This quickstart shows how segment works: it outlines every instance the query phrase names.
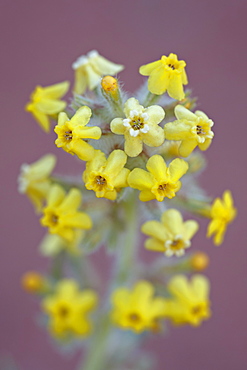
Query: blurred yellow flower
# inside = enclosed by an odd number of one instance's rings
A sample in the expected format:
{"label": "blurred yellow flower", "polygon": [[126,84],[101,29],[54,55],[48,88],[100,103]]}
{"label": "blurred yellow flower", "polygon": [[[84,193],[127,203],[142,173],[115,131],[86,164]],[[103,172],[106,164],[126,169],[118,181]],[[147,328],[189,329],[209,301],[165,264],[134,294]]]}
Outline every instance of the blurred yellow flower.
{"label": "blurred yellow flower", "polygon": [[146,167],[148,171],[139,168],[135,168],[130,174],[128,178],[128,182],[130,187],[140,190],[141,192],[139,197],[141,201],[148,201],[154,199],[156,199],[161,202],[166,196],[170,199],[174,197],[176,193],[181,187],[181,182],[178,180],[188,171],[188,164],[184,160],[177,158],[172,161],[168,167],[162,156],[158,155],[153,155],[147,162]]}
{"label": "blurred yellow flower", "polygon": [[21,172],[18,178],[18,188],[19,192],[27,195],[33,204],[37,212],[41,211],[42,206],[44,201],[47,197],[51,185],[51,181],[49,177],[55,166],[56,162],[56,157],[51,154],[47,154],[39,159],[39,160],[29,165],[24,163],[21,167]]}
{"label": "blurred yellow flower", "polygon": [[91,321],[89,321],[88,314],[96,307],[98,299],[96,293],[91,290],[86,290],[80,291],[76,281],[68,279],[64,279],[57,284],[54,294],[50,295],[43,299],[42,306],[43,310],[49,317],[49,322],[48,326],[51,334],[58,338],[65,339],[75,336],[85,336],[89,335],[92,329]]}
{"label": "blurred yellow flower", "polygon": [[112,294],[112,299],[113,309],[111,314],[112,320],[116,325],[124,329],[129,329],[137,333],[147,330],[153,330],[155,331],[159,329],[159,321],[164,315],[165,308],[164,299],[160,297],[154,297],[154,289],[150,282],[144,281],[138,281],[132,290],[125,288],[117,288]]}
{"label": "blurred yellow flower", "polygon": [[214,134],[211,128],[214,124],[212,120],[208,118],[206,114],[201,111],[192,112],[181,105],[177,105],[174,111],[175,115],[178,120],[171,122],[167,123],[164,127],[165,135],[166,139],[171,140],[177,140],[181,141],[179,148],[179,154],[184,157],[189,156],[194,149],[198,146],[200,150],[205,151],[210,145]]}
{"label": "blurred yellow flower", "polygon": [[178,100],[182,100],[185,95],[183,89],[183,85],[186,85],[188,83],[187,76],[185,70],[186,63],[183,60],[179,61],[176,54],[170,53],[168,57],[162,56],[160,60],[141,66],[139,70],[140,74],[145,76],[149,76],[148,83],[148,88],[151,93],[159,95],[163,94],[167,91],[169,96],[173,98]]}
{"label": "blurred yellow flower", "polygon": [[83,230],[92,228],[92,220],[86,213],[77,211],[78,208],[81,204],[82,200],[82,196],[80,191],[76,188],[72,188],[66,196],[66,194],[62,187],[56,184],[51,187],[47,200],[47,206],[43,210],[44,217],[40,221],[43,226],[48,227],[51,234],[56,234],[62,237],[68,242],[74,242],[77,238],[77,229],[81,229]]}
{"label": "blurred yellow flower", "polygon": [[207,278],[201,275],[194,275],[189,282],[186,276],[180,275],[175,275],[169,282],[167,286],[168,290],[172,294],[172,299],[165,299],[165,316],[171,320],[174,324],[178,325],[189,324],[193,326],[199,326],[203,320],[210,318],[211,314],[210,308],[209,293],[210,286]]}
{"label": "blurred yellow flower", "polygon": [[162,252],[168,257],[175,255],[178,256],[182,256],[186,248],[189,248],[191,244],[190,240],[194,235],[197,231],[199,226],[197,222],[193,220],[189,220],[184,223],[181,213],[175,209],[169,209],[163,213],[161,218],[161,222],[154,220],[148,221],[142,225],[141,231],[145,234],[151,236],[151,238],[147,239],[145,243],[145,247],[150,250]]}
{"label": "blurred yellow flower", "polygon": [[69,81],[64,81],[64,82],[45,87],[37,86],[31,96],[31,102],[26,105],[25,109],[33,114],[34,117],[41,127],[45,132],[49,132],[50,126],[49,117],[55,115],[64,110],[67,105],[65,101],[61,101],[60,98],[66,94],[69,88]]}
{"label": "blurred yellow flower", "polygon": [[214,242],[217,246],[223,243],[224,237],[228,224],[232,222],[235,218],[237,214],[237,210],[238,209],[234,208],[233,199],[230,191],[226,190],[223,194],[223,199],[216,198],[211,207],[210,217],[211,221],[208,226],[207,237],[211,237],[214,233]]}
{"label": "blurred yellow flower", "polygon": [[83,180],[87,189],[95,191],[96,197],[104,197],[111,200],[115,200],[117,196],[117,191],[124,187],[128,187],[127,178],[129,173],[129,169],[123,167],[127,160],[127,156],[124,151],[120,150],[114,150],[109,156],[106,160],[105,154],[99,150],[95,150],[94,158],[86,164],[86,169],[83,174]]}
{"label": "blurred yellow flower", "polygon": [[79,108],[70,120],[64,111],[60,113],[58,119],[58,123],[55,127],[54,130],[58,137],[55,141],[56,146],[61,147],[67,152],[73,155],[75,154],[82,160],[87,161],[93,158],[94,153],[94,149],[92,146],[82,139],[93,139],[98,140],[101,136],[101,129],[96,126],[86,126],[88,123],[92,114],[91,110],[88,106],[84,106]]}
{"label": "blurred yellow flower", "polygon": [[151,147],[157,147],[164,143],[164,131],[158,124],[164,119],[165,113],[162,107],[156,105],[145,108],[139,104],[138,100],[134,98],[129,98],[125,104],[124,108],[124,112],[127,118],[126,119],[118,118],[113,119],[110,125],[112,132],[119,135],[124,135],[125,139],[125,144],[124,149],[127,155],[131,157],[135,157],[141,153],[143,148],[143,143]]}
{"label": "blurred yellow flower", "polygon": [[75,77],[74,92],[78,94],[83,94],[87,88],[92,91],[100,82],[102,76],[107,75],[115,75],[124,69],[124,66],[111,62],[100,55],[96,50],[92,50],[86,55],[79,57],[72,65],[72,67],[75,71]]}

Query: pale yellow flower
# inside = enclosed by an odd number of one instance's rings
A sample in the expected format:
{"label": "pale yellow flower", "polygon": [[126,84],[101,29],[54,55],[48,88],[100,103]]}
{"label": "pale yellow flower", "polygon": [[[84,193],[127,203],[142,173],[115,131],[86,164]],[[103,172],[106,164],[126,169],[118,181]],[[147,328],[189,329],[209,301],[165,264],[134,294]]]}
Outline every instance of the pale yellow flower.
{"label": "pale yellow flower", "polygon": [[86,169],[83,174],[83,180],[87,189],[95,191],[96,197],[104,197],[111,200],[115,200],[117,196],[117,191],[124,187],[128,187],[127,178],[129,173],[129,169],[123,167],[127,160],[127,155],[121,150],[114,150],[109,156],[106,160],[105,154],[99,150],[95,150],[94,158],[86,164]]}
{"label": "pale yellow flower", "polygon": [[186,248],[189,248],[191,244],[190,240],[194,235],[197,231],[199,226],[197,222],[193,220],[188,220],[184,223],[181,213],[175,209],[169,209],[163,213],[161,218],[161,222],[154,220],[148,221],[142,225],[141,231],[145,234],[152,237],[145,241],[145,246],[147,249],[162,252],[168,257],[175,255],[178,256],[182,256]]}
{"label": "pale yellow flower", "polygon": [[148,201],[154,199],[156,199],[161,202],[166,196],[170,199],[174,197],[181,187],[181,182],[178,180],[188,171],[188,164],[184,160],[177,158],[172,161],[168,167],[162,156],[158,155],[153,155],[147,162],[146,167],[148,171],[139,168],[135,168],[130,174],[128,178],[128,182],[130,187],[140,190],[141,192],[139,197],[141,201]]}
{"label": "pale yellow flower", "polygon": [[167,123],[164,127],[165,135],[166,139],[171,140],[177,140],[181,141],[179,148],[179,154],[184,157],[187,157],[198,146],[200,150],[205,151],[210,145],[214,134],[211,128],[214,124],[212,120],[208,118],[206,114],[201,111],[197,111],[194,113],[184,107],[180,105],[177,105],[174,110],[177,120],[172,122]]}
{"label": "pale yellow flower", "polygon": [[51,154],[47,154],[41,158],[37,161],[29,165],[24,163],[21,167],[21,172],[18,178],[18,189],[20,193],[26,194],[33,204],[38,213],[41,209],[44,201],[47,197],[51,184],[50,175],[54,168],[56,163],[56,157]]}
{"label": "pale yellow flower", "polygon": [[48,328],[53,336],[63,339],[68,339],[79,336],[88,336],[93,328],[87,315],[96,307],[98,299],[96,293],[91,290],[79,290],[79,287],[76,281],[69,279],[64,279],[57,284],[54,293],[44,298],[42,305],[43,311],[48,315],[49,319]]}
{"label": "pale yellow flower", "polygon": [[72,67],[75,71],[75,77],[74,92],[78,94],[83,94],[87,88],[90,90],[92,90],[97,87],[101,80],[101,77],[105,75],[115,75],[119,72],[123,70],[124,66],[111,62],[100,55],[96,50],[92,50],[86,55],[80,57],[73,63]]}
{"label": "pale yellow flower", "polygon": [[54,130],[58,137],[55,141],[56,147],[61,147],[67,152],[73,155],[75,154],[82,160],[87,161],[93,158],[94,152],[94,148],[82,139],[93,139],[98,140],[101,136],[101,129],[96,126],[87,126],[88,123],[92,114],[91,108],[84,106],[78,109],[73,117],[70,120],[66,114],[67,113],[61,112],[58,118],[58,123],[55,127]]}
{"label": "pale yellow flower", "polygon": [[64,82],[53,85],[45,87],[37,86],[31,96],[31,102],[26,105],[25,109],[33,114],[34,117],[41,127],[45,132],[49,132],[50,128],[50,123],[49,118],[52,117],[60,112],[65,109],[66,105],[67,105],[65,101],[61,101],[60,98],[66,94],[69,88],[69,81]]}
{"label": "pale yellow flower", "polygon": [[134,287],[130,290],[126,288],[117,288],[112,294],[112,299],[113,309],[111,314],[112,320],[116,325],[124,329],[128,329],[138,333],[140,333],[146,330],[152,330],[156,331],[159,327],[159,321],[164,315],[165,308],[164,305],[164,299],[160,297],[154,297],[154,289],[151,283],[144,281],[138,281]]}
{"label": "pale yellow flower", "polygon": [[159,95],[163,94],[167,91],[170,97],[178,100],[182,100],[185,95],[183,89],[183,85],[186,85],[188,83],[186,74],[185,69],[186,64],[183,60],[179,61],[176,54],[170,53],[168,57],[162,56],[160,60],[141,66],[139,70],[140,74],[145,76],[149,76],[148,83],[148,88],[151,93]]}
{"label": "pale yellow flower", "polygon": [[135,157],[141,153],[143,148],[143,143],[151,147],[157,147],[164,143],[164,131],[158,124],[164,119],[165,113],[162,107],[156,105],[145,108],[139,104],[138,100],[134,98],[129,98],[125,104],[124,108],[124,112],[126,116],[126,119],[118,118],[113,119],[110,126],[112,132],[119,135],[124,135],[125,139],[125,144],[124,149],[127,155],[131,157]]}
{"label": "pale yellow flower", "polygon": [[189,324],[193,326],[199,326],[203,320],[210,318],[211,314],[210,308],[209,293],[210,286],[207,278],[201,275],[194,275],[189,282],[188,277],[181,275],[175,275],[169,282],[167,286],[168,290],[173,297],[170,299],[165,299],[165,316],[171,320],[176,325],[180,325]]}
{"label": "pale yellow flower", "polygon": [[56,234],[63,238],[68,242],[73,243],[77,238],[77,230],[84,230],[92,228],[92,221],[90,217],[85,212],[81,212],[77,210],[81,204],[82,200],[82,196],[80,191],[76,188],[72,188],[67,195],[61,186],[57,185],[53,185],[50,190],[47,200],[47,206],[43,210],[44,217],[40,221],[43,226],[48,227],[51,234]]}
{"label": "pale yellow flower", "polygon": [[235,218],[237,214],[237,210],[238,209],[234,208],[233,199],[230,191],[226,190],[223,194],[223,199],[216,198],[211,207],[210,214],[211,221],[208,226],[207,237],[211,237],[214,233],[214,241],[215,245],[219,245],[223,243],[225,233],[227,229],[229,223],[231,223]]}

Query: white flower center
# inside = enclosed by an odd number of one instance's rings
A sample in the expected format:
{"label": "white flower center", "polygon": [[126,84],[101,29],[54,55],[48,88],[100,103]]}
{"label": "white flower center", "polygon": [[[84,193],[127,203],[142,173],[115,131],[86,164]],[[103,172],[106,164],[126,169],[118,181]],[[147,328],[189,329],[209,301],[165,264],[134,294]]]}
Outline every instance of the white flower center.
{"label": "white flower center", "polygon": [[129,128],[129,132],[132,137],[136,137],[137,136],[141,133],[147,133],[149,130],[150,129],[148,124],[147,122],[149,118],[148,114],[144,112],[145,113],[141,113],[136,110],[131,110],[129,116],[131,118],[125,119],[123,121],[123,125],[128,128]]}

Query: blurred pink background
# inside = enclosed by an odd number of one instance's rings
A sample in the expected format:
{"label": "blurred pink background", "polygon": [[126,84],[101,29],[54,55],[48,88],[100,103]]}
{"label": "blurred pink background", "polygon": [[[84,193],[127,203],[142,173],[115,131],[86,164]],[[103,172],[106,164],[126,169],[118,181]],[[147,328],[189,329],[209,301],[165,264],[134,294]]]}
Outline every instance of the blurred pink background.
{"label": "blurred pink background", "polygon": [[206,154],[209,165],[200,182],[213,197],[221,196],[225,189],[232,189],[239,216],[228,230],[224,244],[217,249],[210,240],[204,238],[206,223],[202,222],[201,233],[194,239],[193,248],[205,251],[210,255],[211,263],[206,273],[212,283],[211,293],[213,317],[199,328],[184,327],[171,329],[169,337],[153,337],[145,348],[155,350],[159,363],[158,369],[185,370],[247,370],[247,324],[246,320],[247,304],[246,176],[246,70],[247,60],[246,35],[247,1],[215,0],[202,1],[194,0],[135,0],[115,1],[50,0],[34,1],[2,0],[0,13],[1,63],[1,177],[3,182],[1,208],[2,249],[0,263],[1,298],[0,303],[0,354],[12,354],[21,370],[63,370],[74,369],[78,356],[70,355],[64,357],[51,345],[47,333],[35,324],[39,304],[20,289],[20,277],[26,271],[32,269],[43,271],[48,262],[37,253],[37,246],[44,232],[27,199],[17,193],[16,181],[21,163],[31,163],[47,152],[54,152],[59,157],[57,172],[73,171],[73,159],[54,146],[54,133],[49,136],[42,132],[31,116],[23,108],[37,83],[44,86],[69,79],[73,82],[72,62],[79,56],[95,49],[114,62],[124,64],[126,68],[120,75],[126,90],[134,91],[144,79],[138,73],[139,66],[158,59],[163,54],[174,52],[187,62],[189,85],[199,100],[199,108],[207,113],[215,122],[213,144]]}

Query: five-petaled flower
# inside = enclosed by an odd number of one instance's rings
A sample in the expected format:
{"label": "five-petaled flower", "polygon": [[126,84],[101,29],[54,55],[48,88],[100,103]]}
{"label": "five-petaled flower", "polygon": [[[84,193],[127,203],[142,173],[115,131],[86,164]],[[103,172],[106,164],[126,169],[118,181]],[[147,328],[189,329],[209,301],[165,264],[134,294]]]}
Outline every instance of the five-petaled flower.
{"label": "five-petaled flower", "polygon": [[72,67],[75,71],[75,77],[74,92],[78,94],[83,94],[87,88],[92,91],[100,82],[102,76],[107,75],[114,75],[123,70],[124,66],[111,62],[100,55],[96,50],[92,50],[86,55],[79,57],[72,65]]}
{"label": "five-petaled flower", "polygon": [[185,275],[175,275],[169,282],[167,287],[172,296],[170,299],[165,299],[165,316],[171,320],[174,324],[178,325],[189,324],[193,326],[199,326],[203,320],[207,319],[211,316],[209,296],[209,282],[207,278],[201,275],[194,275],[190,282]]}
{"label": "five-petaled flower", "polygon": [[198,223],[193,220],[189,220],[183,223],[183,219],[181,213],[175,209],[169,209],[163,213],[161,218],[161,222],[154,220],[148,221],[142,225],[142,232],[147,235],[151,236],[151,238],[148,238],[145,243],[145,247],[150,250],[162,252],[169,257],[174,255],[178,256],[182,256],[186,248],[190,247],[191,243],[190,240],[198,230]]}
{"label": "five-petaled flower", "polygon": [[188,171],[188,166],[187,162],[182,159],[177,158],[172,161],[168,167],[162,156],[158,155],[153,155],[147,162],[146,167],[148,171],[139,168],[135,168],[130,174],[128,178],[128,182],[130,187],[137,189],[141,191],[139,197],[141,201],[148,201],[154,199],[156,199],[161,202],[166,196],[170,199],[174,197],[176,193],[181,187],[181,182],[178,180]]}
{"label": "five-petaled flower", "polygon": [[81,204],[82,200],[82,196],[80,191],[76,188],[72,188],[67,195],[61,186],[56,184],[51,187],[47,200],[47,206],[43,210],[44,215],[40,221],[42,225],[48,227],[51,234],[56,234],[62,237],[68,242],[73,242],[77,237],[77,230],[80,229],[84,230],[92,228],[92,221],[90,217],[85,213],[77,210]]}
{"label": "five-petaled flower", "polygon": [[219,245],[223,243],[224,237],[228,224],[232,222],[235,218],[237,214],[237,210],[234,207],[232,196],[230,191],[228,190],[223,193],[223,199],[216,198],[211,207],[210,214],[211,221],[208,226],[207,237],[211,237],[214,233],[214,241],[215,245]]}
{"label": "five-petaled flower", "polygon": [[117,191],[124,187],[128,186],[127,180],[130,170],[124,167],[127,160],[127,156],[124,151],[120,150],[114,150],[109,156],[106,160],[105,154],[99,150],[95,150],[93,159],[86,164],[86,169],[83,174],[83,180],[87,189],[95,191],[96,197],[104,197],[111,200],[115,200],[117,196]]}
{"label": "five-petaled flower", "polygon": [[45,87],[37,86],[33,93],[31,95],[31,102],[26,105],[25,109],[33,114],[34,117],[41,127],[45,132],[49,132],[50,128],[50,124],[49,117],[54,117],[60,112],[65,109],[66,105],[67,105],[65,101],[61,101],[60,98],[68,92],[69,86],[69,81],[64,81],[64,82]]}
{"label": "five-petaled flower", "polygon": [[206,114],[201,111],[197,111],[194,113],[184,107],[180,105],[177,105],[174,110],[177,120],[167,123],[164,127],[165,135],[166,139],[171,140],[177,140],[181,141],[179,148],[179,154],[184,157],[189,156],[194,149],[198,146],[200,150],[205,151],[210,145],[214,134],[211,128],[214,124],[212,120],[208,118]]}
{"label": "five-petaled flower", "polygon": [[82,160],[87,161],[93,158],[94,152],[94,148],[89,144],[81,139],[93,139],[98,140],[101,136],[101,129],[96,126],[86,126],[88,123],[92,114],[91,108],[84,106],[78,109],[75,114],[70,120],[64,112],[59,113],[58,122],[54,130],[58,137],[55,142],[57,147],[61,147],[67,152],[73,155],[75,154]]}
{"label": "five-petaled flower", "polygon": [[186,64],[183,60],[179,61],[176,54],[170,53],[168,57],[162,56],[160,60],[141,66],[139,70],[140,74],[145,76],[149,76],[148,83],[148,88],[151,93],[159,95],[163,94],[167,91],[170,97],[178,100],[182,100],[185,95],[183,89],[183,85],[186,85],[188,83],[186,74],[185,69]]}
{"label": "five-petaled flower", "polygon": [[42,305],[43,310],[49,317],[49,321],[48,326],[51,334],[58,338],[69,339],[73,338],[75,336],[85,336],[89,335],[92,329],[91,323],[87,315],[96,307],[98,299],[96,293],[92,290],[80,290],[77,282],[71,279],[64,279],[58,283],[53,294],[51,294],[44,298]]}
{"label": "five-petaled flower", "polygon": [[162,107],[156,105],[145,108],[139,104],[138,100],[134,98],[129,98],[125,104],[124,108],[124,112],[127,118],[126,119],[118,118],[113,119],[110,125],[112,133],[124,135],[125,139],[125,144],[124,149],[127,155],[131,157],[134,157],[140,154],[143,148],[143,143],[151,147],[157,147],[164,143],[164,131],[158,124],[164,119],[165,113]]}
{"label": "five-petaled flower", "polygon": [[159,321],[164,315],[165,307],[163,298],[159,297],[154,297],[154,288],[151,283],[144,281],[138,281],[134,287],[130,290],[126,288],[119,288],[114,291],[112,295],[112,299],[113,309],[111,314],[112,320],[116,325],[124,329],[130,329],[137,333],[147,330],[151,330],[156,331],[160,329],[160,325]]}
{"label": "five-petaled flower", "polygon": [[37,161],[29,165],[24,163],[21,167],[21,172],[18,178],[18,189],[20,193],[25,193],[29,198],[33,204],[37,212],[41,211],[42,206],[44,201],[45,201],[51,185],[51,181],[49,177],[55,166],[56,162],[56,157],[51,154],[47,154],[41,158]]}

